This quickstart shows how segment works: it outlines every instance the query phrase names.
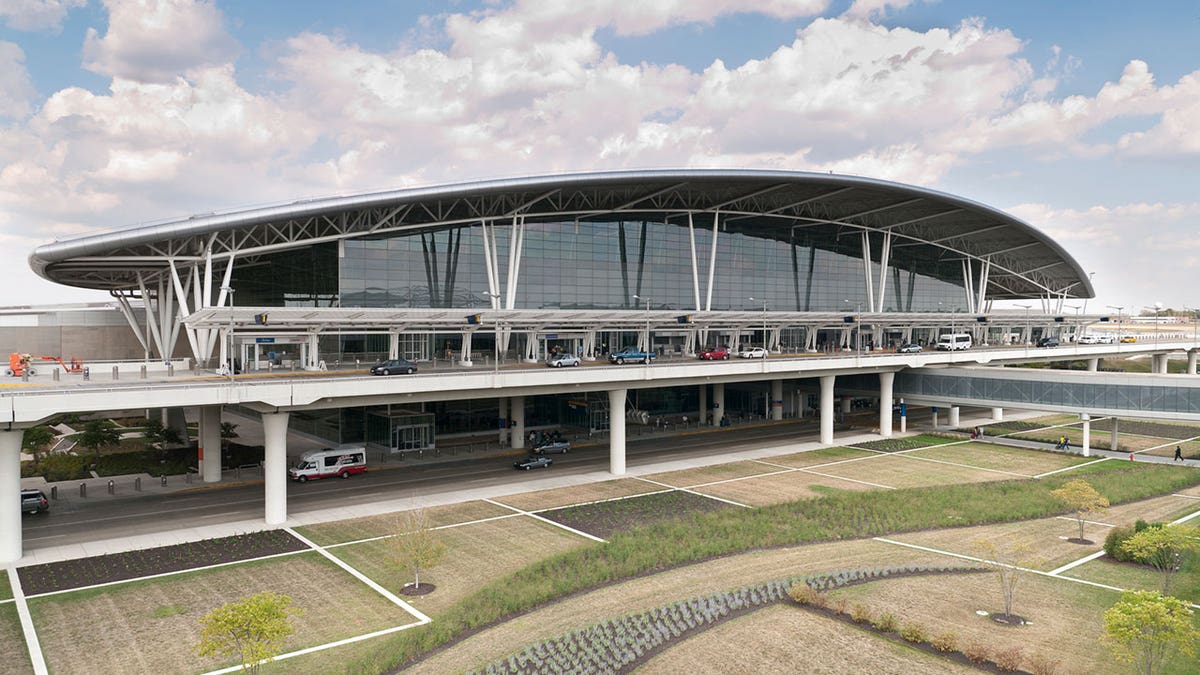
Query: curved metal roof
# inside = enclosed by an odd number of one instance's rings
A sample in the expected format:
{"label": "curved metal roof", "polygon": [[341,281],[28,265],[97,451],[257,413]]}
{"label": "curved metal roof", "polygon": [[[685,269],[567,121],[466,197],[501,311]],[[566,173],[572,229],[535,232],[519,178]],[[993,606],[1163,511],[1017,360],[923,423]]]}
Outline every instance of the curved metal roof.
{"label": "curved metal roof", "polygon": [[108,290],[137,288],[139,273],[145,281],[165,272],[171,258],[178,264],[252,256],[341,239],[522,218],[526,221],[574,219],[579,220],[656,218],[684,224],[689,213],[700,223],[711,223],[712,213],[719,212],[723,230],[788,241],[809,228],[836,232],[811,245],[860,256],[858,238],[840,236],[862,231],[891,233],[895,248],[915,247],[909,262],[991,261],[987,298],[1000,299],[1045,296],[1094,297],[1094,291],[1079,264],[1056,242],[1031,225],[1001,211],[967,199],[914,186],[854,176],[768,170],[680,169],[601,172],[512,178],[315,199],[244,210],[205,214],[42,245],[29,256],[33,271],[50,280],[69,285]]}

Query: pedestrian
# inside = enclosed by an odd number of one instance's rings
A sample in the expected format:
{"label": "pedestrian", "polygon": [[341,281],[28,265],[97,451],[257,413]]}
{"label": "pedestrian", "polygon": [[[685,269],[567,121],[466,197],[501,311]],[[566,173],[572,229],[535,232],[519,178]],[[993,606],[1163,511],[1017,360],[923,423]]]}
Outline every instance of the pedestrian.
{"label": "pedestrian", "polygon": [[1183,459],[1181,452],[1181,446],[1176,446],[1173,461],[1182,461]]}

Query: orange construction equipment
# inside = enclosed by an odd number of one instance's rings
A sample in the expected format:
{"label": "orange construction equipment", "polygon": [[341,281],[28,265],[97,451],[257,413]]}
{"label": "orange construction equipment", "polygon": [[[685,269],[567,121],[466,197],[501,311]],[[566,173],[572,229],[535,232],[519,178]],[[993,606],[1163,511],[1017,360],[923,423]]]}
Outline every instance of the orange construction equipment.
{"label": "orange construction equipment", "polygon": [[6,375],[20,377],[27,371],[32,376],[37,374],[31,362],[37,360],[58,363],[66,373],[77,373],[82,372],[84,365],[82,360],[77,358],[71,358],[69,365],[59,356],[41,356],[22,353],[10,353],[10,363],[6,371]]}

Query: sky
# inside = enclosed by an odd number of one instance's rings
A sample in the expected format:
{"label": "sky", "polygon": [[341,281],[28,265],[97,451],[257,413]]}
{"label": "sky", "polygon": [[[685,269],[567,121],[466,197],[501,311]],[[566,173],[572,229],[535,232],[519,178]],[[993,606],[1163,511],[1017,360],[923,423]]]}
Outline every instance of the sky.
{"label": "sky", "polygon": [[32,274],[26,258],[41,243],[199,213],[317,197],[484,178],[609,169],[730,167],[835,172],[890,180],[962,195],[1016,215],[1060,242],[1092,277],[1098,294],[1086,309],[1200,306],[1200,30],[1200,1],[1090,2],[867,0],[507,0],[461,1],[393,0],[0,0],[0,290],[0,306],[108,300],[107,294],[53,284]]}

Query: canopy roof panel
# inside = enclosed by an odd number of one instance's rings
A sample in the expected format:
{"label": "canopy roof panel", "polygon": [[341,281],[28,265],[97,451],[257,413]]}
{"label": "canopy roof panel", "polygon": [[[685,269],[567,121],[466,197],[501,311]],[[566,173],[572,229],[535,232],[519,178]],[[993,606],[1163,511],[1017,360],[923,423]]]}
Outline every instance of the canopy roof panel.
{"label": "canopy roof panel", "polygon": [[723,230],[861,255],[859,232],[892,233],[893,263],[944,278],[964,260],[991,261],[988,299],[1026,298],[1043,296],[1094,297],[1089,280],[1076,261],[1056,242],[1031,225],[991,207],[956,196],[912,186],[861,177],[785,171],[681,169],[602,172],[513,178],[324,198],[235,211],[204,214],[43,245],[30,254],[30,265],[39,275],[62,284],[107,290],[126,290],[166,272],[170,258],[178,264],[258,255],[347,238],[388,236],[398,232],[432,230],[486,222],[504,223],[518,217],[530,222],[572,219],[579,221],[656,219],[684,225],[710,226],[717,213]]}

